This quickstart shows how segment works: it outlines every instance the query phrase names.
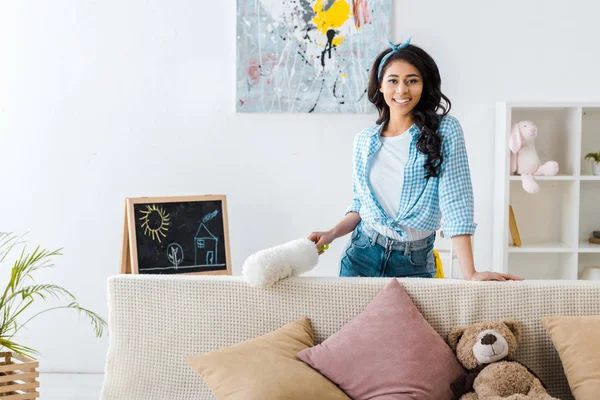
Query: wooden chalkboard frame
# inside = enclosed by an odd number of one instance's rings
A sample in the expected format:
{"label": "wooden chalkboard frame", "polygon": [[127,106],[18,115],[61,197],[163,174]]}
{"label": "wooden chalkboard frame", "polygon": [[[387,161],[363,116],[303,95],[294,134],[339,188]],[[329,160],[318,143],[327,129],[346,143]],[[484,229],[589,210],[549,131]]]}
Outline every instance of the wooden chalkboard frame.
{"label": "wooden chalkboard frame", "polygon": [[231,262],[226,195],[198,195],[194,196],[181,196],[125,198],[125,215],[123,231],[123,241],[120,273],[125,274],[139,274],[138,257],[136,245],[137,241],[136,235],[134,204],[157,203],[194,202],[220,201],[222,206],[223,231],[225,240],[226,266],[226,270],[221,270],[189,272],[182,272],[176,274],[191,275],[199,275],[203,274],[210,275],[232,275]]}

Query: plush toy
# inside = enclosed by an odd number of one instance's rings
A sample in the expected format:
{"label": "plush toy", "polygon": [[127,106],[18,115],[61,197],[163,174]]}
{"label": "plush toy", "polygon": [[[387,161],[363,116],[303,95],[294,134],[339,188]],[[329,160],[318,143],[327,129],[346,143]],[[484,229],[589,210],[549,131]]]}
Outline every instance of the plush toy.
{"label": "plush toy", "polygon": [[259,251],[249,256],[246,260],[242,268],[242,273],[246,282],[252,286],[259,287],[270,287],[278,281],[291,276],[296,276],[309,271],[317,265],[319,257],[319,251],[327,250],[328,245],[318,249],[313,242],[308,239],[296,239],[283,244]]}
{"label": "plush toy", "polygon": [[539,192],[539,186],[533,177],[537,175],[552,176],[557,175],[559,168],[558,163],[554,161],[548,161],[542,164],[534,145],[534,142],[538,132],[538,127],[531,121],[526,120],[517,122],[513,125],[510,137],[509,146],[511,152],[510,163],[510,169],[511,173],[519,173],[522,177],[522,185],[525,191],[529,193],[535,193]]}
{"label": "plush toy", "polygon": [[449,346],[455,351],[458,360],[468,372],[453,383],[451,387],[457,399],[464,400],[537,399],[556,400],[546,392],[545,387],[534,373],[521,363],[510,359],[516,350],[521,338],[521,326],[517,321],[506,320],[502,321],[477,323],[467,327],[456,327],[451,330],[448,339]]}

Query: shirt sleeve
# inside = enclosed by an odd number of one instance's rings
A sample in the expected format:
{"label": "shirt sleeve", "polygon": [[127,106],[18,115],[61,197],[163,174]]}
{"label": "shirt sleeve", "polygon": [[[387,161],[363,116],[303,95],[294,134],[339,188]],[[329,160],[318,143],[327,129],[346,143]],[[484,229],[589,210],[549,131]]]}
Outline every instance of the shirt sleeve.
{"label": "shirt sleeve", "polygon": [[353,148],[353,171],[352,175],[353,189],[353,197],[352,202],[347,208],[345,214],[346,215],[351,212],[360,212],[361,204],[360,199],[358,193],[358,178],[357,174],[358,164],[358,142],[359,138],[358,135],[355,138]]}
{"label": "shirt sleeve", "polygon": [[443,121],[441,127],[444,131],[442,135],[442,148],[443,160],[440,171],[439,186],[439,197],[440,209],[444,222],[443,231],[446,238],[464,234],[473,235],[476,228],[474,221],[474,200],[467,153],[465,145],[462,127],[456,118],[450,117],[447,121]]}

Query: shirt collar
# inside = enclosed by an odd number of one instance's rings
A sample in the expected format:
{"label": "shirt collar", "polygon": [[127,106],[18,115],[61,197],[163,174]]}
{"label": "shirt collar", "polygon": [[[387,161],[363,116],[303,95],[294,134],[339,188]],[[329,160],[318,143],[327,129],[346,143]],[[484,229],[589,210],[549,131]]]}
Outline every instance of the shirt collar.
{"label": "shirt collar", "polygon": [[[385,122],[382,123],[377,125],[376,124],[373,130],[372,128],[371,136],[380,136],[383,128],[385,124]],[[412,136],[416,134],[420,133],[420,131],[414,122],[413,125],[408,129],[408,133]]]}

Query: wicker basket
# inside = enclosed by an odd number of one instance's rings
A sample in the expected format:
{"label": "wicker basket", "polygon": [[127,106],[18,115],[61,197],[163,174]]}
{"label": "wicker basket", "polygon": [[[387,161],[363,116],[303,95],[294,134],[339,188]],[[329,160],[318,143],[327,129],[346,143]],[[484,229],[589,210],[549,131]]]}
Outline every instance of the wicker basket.
{"label": "wicker basket", "polygon": [[37,390],[39,383],[36,379],[40,374],[37,370],[39,363],[22,355],[10,352],[0,352],[0,400],[29,400],[39,398],[39,393]]}

